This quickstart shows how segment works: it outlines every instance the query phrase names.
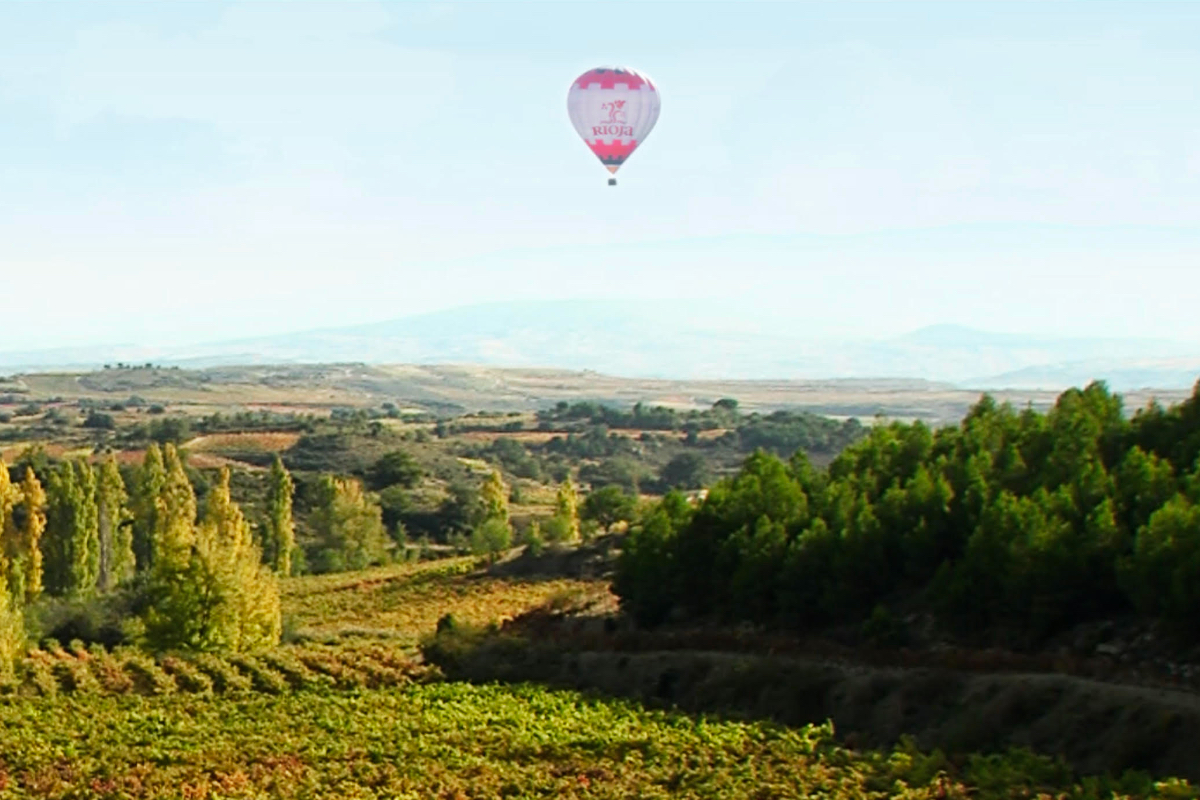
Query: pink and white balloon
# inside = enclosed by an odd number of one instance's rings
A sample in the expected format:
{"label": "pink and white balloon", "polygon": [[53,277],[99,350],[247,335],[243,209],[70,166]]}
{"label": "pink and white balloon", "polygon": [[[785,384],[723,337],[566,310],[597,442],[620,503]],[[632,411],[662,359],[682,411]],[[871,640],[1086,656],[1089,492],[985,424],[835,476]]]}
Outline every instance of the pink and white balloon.
{"label": "pink and white balloon", "polygon": [[[568,93],[568,112],[573,125],[586,144],[613,175],[653,129],[660,113],[660,96],[652,80],[646,75],[628,67],[601,67],[587,71],[574,81]],[[615,185],[615,179],[610,179],[610,185]]]}

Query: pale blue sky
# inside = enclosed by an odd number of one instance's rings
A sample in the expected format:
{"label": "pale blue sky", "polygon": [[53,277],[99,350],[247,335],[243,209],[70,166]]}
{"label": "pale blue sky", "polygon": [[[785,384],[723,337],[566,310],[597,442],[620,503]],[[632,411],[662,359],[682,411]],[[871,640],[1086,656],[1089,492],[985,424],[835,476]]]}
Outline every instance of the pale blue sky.
{"label": "pale blue sky", "polygon": [[[6,297],[0,351],[89,342],[183,343],[371,321],[476,302],[555,297],[732,298],[741,317],[801,334],[885,336],[944,321],[1003,331],[1200,337],[1200,3],[462,3],[85,3],[0,3],[0,272]],[[571,79],[589,67],[625,63],[653,76],[663,93],[659,125],[609,189],[603,169],[573,133],[564,106]]]}

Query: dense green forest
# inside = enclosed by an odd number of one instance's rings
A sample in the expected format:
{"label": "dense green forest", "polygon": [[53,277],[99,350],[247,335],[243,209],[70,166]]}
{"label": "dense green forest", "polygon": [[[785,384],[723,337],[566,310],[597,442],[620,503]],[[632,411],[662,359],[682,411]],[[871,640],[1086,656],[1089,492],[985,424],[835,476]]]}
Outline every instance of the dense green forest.
{"label": "dense green forest", "polygon": [[1200,603],[1200,382],[1190,399],[1167,409],[1154,403],[1130,416],[1102,382],[1064,392],[1049,413],[1015,409],[984,396],[958,426],[932,430],[921,422],[880,425],[842,451],[825,469],[815,468],[801,449],[785,461],[766,451],[751,455],[736,474],[718,482],[697,507],[673,492],[645,513],[626,540],[615,585],[624,607],[645,625],[680,617],[742,621],[801,630],[833,623],[870,621],[884,627],[895,611],[932,613],[946,625],[962,633],[1009,629],[1036,638],[1097,617],[1134,613],[1159,620],[1181,636],[1196,638]]}

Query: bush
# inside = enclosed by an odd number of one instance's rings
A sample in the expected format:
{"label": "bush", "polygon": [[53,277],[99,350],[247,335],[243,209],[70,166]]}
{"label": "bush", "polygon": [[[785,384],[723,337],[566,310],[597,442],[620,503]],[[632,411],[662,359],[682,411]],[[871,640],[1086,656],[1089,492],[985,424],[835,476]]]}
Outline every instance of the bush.
{"label": "bush", "polygon": [[114,430],[116,427],[115,420],[111,415],[98,412],[93,410],[89,412],[82,425],[83,428],[106,430]]}
{"label": "bush", "polygon": [[396,450],[386,454],[376,461],[368,471],[368,484],[371,489],[378,490],[393,486],[400,486],[411,489],[423,476],[423,471],[411,455],[404,451]]}
{"label": "bush", "polygon": [[129,642],[127,620],[134,615],[139,598],[135,589],[86,600],[44,597],[27,609],[31,634],[36,639],[52,638],[59,641],[79,640],[88,644],[96,643],[110,649]]}
{"label": "bush", "polygon": [[511,528],[508,522],[499,518],[486,519],[472,534],[470,542],[472,552],[477,555],[487,555],[493,562],[497,555],[511,546]]}

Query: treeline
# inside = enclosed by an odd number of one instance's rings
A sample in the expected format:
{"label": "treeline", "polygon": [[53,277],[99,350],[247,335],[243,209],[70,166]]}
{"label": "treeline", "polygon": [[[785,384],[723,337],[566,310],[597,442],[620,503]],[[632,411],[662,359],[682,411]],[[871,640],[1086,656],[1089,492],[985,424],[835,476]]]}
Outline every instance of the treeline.
{"label": "treeline", "polygon": [[13,482],[8,467],[0,461],[0,673],[24,645],[24,612],[50,603],[67,604],[99,614],[106,609],[120,609],[120,636],[156,650],[183,649],[249,650],[277,642],[282,628],[276,574],[289,574],[296,549],[291,509],[293,488],[290,477],[278,461],[270,474],[261,536],[256,537],[252,525],[230,495],[230,470],[222,469],[200,505],[179,453],[171,445],[150,447],[131,484],[126,484],[113,454],[96,466],[83,459],[39,464],[43,479],[30,463],[20,470],[21,481]]}
{"label": "treeline", "polygon": [[886,606],[930,612],[960,632],[1009,629],[1040,637],[1093,618],[1137,611],[1195,637],[1200,599],[1200,382],[1190,399],[1166,410],[1155,403],[1127,418],[1121,400],[1100,383],[1063,393],[1049,412],[1018,411],[985,395],[958,426],[932,430],[922,423],[881,425],[841,452],[826,470],[815,469],[801,451],[786,462],[762,451],[749,457],[738,474],[715,485],[696,508],[674,493],[645,514],[626,541],[615,586],[624,607],[644,624],[656,624],[678,614],[800,628],[886,616]]}

